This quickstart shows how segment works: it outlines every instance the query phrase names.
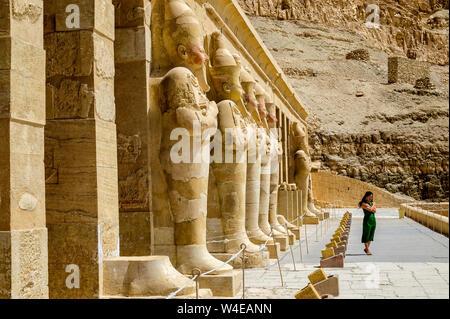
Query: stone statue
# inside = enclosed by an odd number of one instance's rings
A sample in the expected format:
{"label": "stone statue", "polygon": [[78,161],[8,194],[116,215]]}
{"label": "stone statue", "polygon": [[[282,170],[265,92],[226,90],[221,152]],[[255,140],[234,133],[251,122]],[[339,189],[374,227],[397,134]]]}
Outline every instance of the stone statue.
{"label": "stone statue", "polygon": [[[214,258],[207,250],[206,241],[207,197],[209,170],[209,152],[210,138],[202,138],[202,133],[209,129],[213,135],[217,127],[217,118],[218,110],[215,102],[209,101],[205,94],[209,89],[206,78],[206,63],[209,59],[204,50],[204,36],[199,22],[191,9],[182,0],[165,0],[164,11],[163,41],[165,49],[173,67],[161,80],[161,90],[162,134],[160,157],[167,183],[171,213],[174,220],[174,231],[176,249],[177,269],[184,274],[190,274],[194,268],[199,268],[203,273],[220,266],[222,262]],[[179,142],[169,139],[172,131],[178,128],[183,129],[189,133],[187,152],[190,157],[188,161],[182,161],[178,162],[173,160],[173,146]],[[226,265],[211,274],[218,274],[232,270],[232,266]],[[194,142],[201,140],[201,151],[194,149]],[[201,131],[195,129],[196,123],[200,127]],[[198,152],[203,153],[200,160]]]}
{"label": "stone statue", "polygon": [[[218,116],[218,125],[222,138],[222,151],[219,155],[220,162],[212,162],[212,170],[215,178],[219,200],[220,212],[224,237],[226,240],[224,246],[226,253],[235,253],[240,250],[240,246],[244,243],[249,251],[257,251],[258,247],[250,241],[247,235],[245,225],[246,193],[247,147],[246,131],[248,114],[242,102],[242,88],[240,84],[240,75],[241,65],[239,56],[233,56],[226,47],[223,35],[219,32],[214,32],[211,36],[211,63],[210,70],[212,81],[212,91],[219,111]],[[233,156],[227,159],[226,152]],[[231,138],[227,141],[227,133]]]}
{"label": "stone statue", "polygon": [[247,170],[246,189],[246,230],[251,241],[256,244],[264,244],[268,239],[270,244],[274,242],[268,237],[268,233],[263,232],[260,227],[259,218],[260,220],[261,168],[262,149],[265,153],[268,147],[262,147],[262,143],[267,143],[264,139],[265,135],[259,129],[262,125],[261,118],[257,109],[257,101],[255,95],[255,88],[256,82],[250,74],[250,70],[242,68],[240,75],[240,80],[244,93],[244,98],[245,106],[250,116],[250,122],[248,127],[255,135],[255,141],[249,141]]}
{"label": "stone statue", "polygon": [[311,166],[311,161],[308,149],[308,145],[306,127],[300,123],[294,123],[291,132],[294,145],[298,151],[295,154],[294,161],[295,159],[295,181],[298,187],[301,192],[301,210],[304,216],[313,217],[317,216],[308,209],[308,193],[310,176]]}
{"label": "stone statue", "polygon": [[269,212],[269,224],[275,229],[283,234],[287,233],[284,226],[279,224],[277,216],[278,200],[279,178],[279,160],[282,154],[282,150],[281,143],[279,143],[279,135],[277,129],[276,109],[271,96],[264,92],[264,104],[261,96],[259,106],[264,114],[270,130],[271,151],[270,178],[270,189]]}
{"label": "stone statue", "polygon": [[257,103],[257,109],[260,117],[263,130],[259,130],[264,134],[264,138],[267,142],[267,147],[266,152],[261,154],[261,183],[260,204],[259,225],[262,231],[266,234],[270,234],[271,228],[272,226],[274,237],[285,237],[285,231],[280,227],[279,227],[276,219],[276,210],[271,212],[275,214],[270,220],[269,217],[271,174],[271,165],[274,152],[277,152],[277,138],[271,135],[267,121],[267,110],[265,106],[266,94],[262,86],[257,83],[255,87],[255,96]]}

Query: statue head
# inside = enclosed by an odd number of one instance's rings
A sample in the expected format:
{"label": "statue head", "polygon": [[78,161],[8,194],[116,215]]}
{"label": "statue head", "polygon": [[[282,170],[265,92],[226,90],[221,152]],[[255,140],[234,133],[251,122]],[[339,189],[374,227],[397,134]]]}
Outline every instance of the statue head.
{"label": "statue head", "polygon": [[208,92],[209,88],[206,78],[206,63],[209,59],[204,49],[204,37],[202,28],[196,16],[189,6],[182,0],[165,0],[165,11],[163,33],[163,42],[169,58],[174,67],[186,67],[196,76],[203,91]]}
{"label": "statue head", "polygon": [[256,82],[250,73],[250,68],[246,67],[241,69],[240,77],[240,81],[244,92],[244,98],[245,104],[247,108],[250,112],[256,111],[257,104],[258,104],[256,99],[255,92],[255,88]]}
{"label": "statue head", "polygon": [[255,94],[256,98],[258,105],[257,103],[258,110],[262,119],[265,119],[268,113],[265,104],[265,99],[266,93],[263,87],[258,83],[256,83],[255,88]]}
{"label": "statue head", "polygon": [[271,94],[267,94],[266,92],[265,97],[265,104],[267,112],[267,120],[270,128],[276,128],[277,126],[276,108]]}
{"label": "statue head", "polygon": [[230,99],[238,103],[242,97],[243,91],[240,81],[241,63],[240,56],[236,54],[233,55],[226,47],[225,37],[218,31],[211,34],[212,43],[211,64],[210,68],[212,81],[218,100],[223,100]]}

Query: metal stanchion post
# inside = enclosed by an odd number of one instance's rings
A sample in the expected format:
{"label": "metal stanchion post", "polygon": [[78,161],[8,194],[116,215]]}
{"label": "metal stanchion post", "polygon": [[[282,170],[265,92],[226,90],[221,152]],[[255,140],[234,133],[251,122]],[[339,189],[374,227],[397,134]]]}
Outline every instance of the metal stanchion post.
{"label": "metal stanchion post", "polygon": [[196,299],[199,299],[199,281],[201,273],[201,270],[197,268],[196,268],[192,270],[192,277],[197,276],[195,280],[196,290]]}
{"label": "metal stanchion post", "polygon": [[[297,209],[297,225],[299,229],[299,247],[300,259],[300,263],[303,264],[302,250],[301,235],[300,218],[299,209]],[[297,197],[297,202],[298,200],[298,195]],[[298,191],[297,192],[298,194]],[[297,206],[298,208],[298,205]]]}
{"label": "metal stanchion post", "polygon": [[[294,271],[298,271],[296,269],[295,260],[293,252],[292,247],[289,242],[289,246],[290,250],[293,263]],[[286,234],[287,232],[287,235],[289,230],[288,229],[287,223],[285,223]],[[289,239],[289,234],[288,236],[288,241]]]}
{"label": "metal stanchion post", "polygon": [[243,288],[242,295],[242,299],[245,299],[245,271],[246,257],[245,252],[246,248],[246,244],[244,243],[243,242],[240,246],[241,249],[243,249],[242,252],[242,257],[241,255],[242,261],[242,290]]}
{"label": "metal stanchion post", "polygon": [[309,254],[308,238],[307,237],[307,228],[306,226],[308,225],[304,224],[305,234],[305,245],[306,243],[307,254]]}
{"label": "metal stanchion post", "polygon": [[[284,285],[282,273],[280,263],[279,257],[277,252],[277,262],[280,275],[281,285],[283,288],[284,286]],[[274,238],[273,237],[273,228],[271,225],[271,235],[274,242],[275,242]]]}

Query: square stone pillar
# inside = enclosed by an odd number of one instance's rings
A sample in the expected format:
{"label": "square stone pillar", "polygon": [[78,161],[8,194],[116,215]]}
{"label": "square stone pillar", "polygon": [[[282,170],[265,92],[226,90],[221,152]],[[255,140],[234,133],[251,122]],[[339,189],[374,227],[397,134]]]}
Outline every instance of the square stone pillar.
{"label": "square stone pillar", "polygon": [[117,172],[117,152],[114,92],[114,7],[110,0],[46,0],[45,5],[45,46],[47,53],[47,124],[45,130],[45,149],[47,225],[49,232],[49,285],[51,298],[95,298],[102,295],[102,259],[119,255],[118,179]]}
{"label": "square stone pillar", "polygon": [[116,8],[115,15],[115,67],[116,71],[115,82],[116,121],[118,136],[119,213],[120,219],[120,251],[122,256],[144,256],[151,255],[152,240],[151,191],[151,180],[149,128],[148,114],[149,110],[149,86],[151,51],[150,20],[151,5],[149,0],[117,0],[113,2]]}
{"label": "square stone pillar", "polygon": [[0,0],[0,298],[48,298],[47,239],[47,232],[45,220],[44,152],[45,98],[45,52],[43,48],[43,0]]}

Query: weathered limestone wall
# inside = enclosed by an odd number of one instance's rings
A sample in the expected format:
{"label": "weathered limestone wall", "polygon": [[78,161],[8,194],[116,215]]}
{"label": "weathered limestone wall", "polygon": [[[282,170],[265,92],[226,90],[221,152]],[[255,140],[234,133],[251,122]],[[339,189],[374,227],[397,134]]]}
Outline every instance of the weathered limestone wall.
{"label": "weathered limestone wall", "polygon": [[152,236],[151,227],[151,182],[149,124],[148,118],[149,108],[149,82],[151,50],[150,23],[150,1],[146,0],[138,1],[115,1],[115,44],[114,48],[115,58],[115,93],[117,133],[119,189],[120,229],[120,251],[122,256],[142,256],[151,255]]}
{"label": "weathered limestone wall", "polygon": [[440,19],[439,13],[445,13],[444,9],[449,10],[449,0],[435,0],[403,1],[400,6],[397,0],[384,0],[372,2],[380,7],[380,28],[376,29],[366,27],[365,22],[367,18],[367,7],[371,2],[360,0],[321,0],[317,1],[307,0],[236,0],[247,14],[282,20],[291,19],[300,19],[352,30],[370,40],[378,47],[390,54],[406,55],[409,49],[415,49],[420,60],[441,64],[449,64],[448,20]]}
{"label": "weathered limestone wall", "polygon": [[0,298],[48,298],[47,247],[47,232],[45,220],[44,156],[45,94],[45,52],[43,46],[43,0],[20,1],[16,0],[1,0],[0,5]]}
{"label": "weathered limestone wall", "polygon": [[334,174],[333,173],[320,171],[311,173],[312,179],[312,185],[314,192],[315,200],[319,202],[325,202],[332,203],[335,201],[342,201],[338,204],[344,207],[356,207],[366,191],[372,191],[374,194],[374,199],[377,204],[377,207],[398,207],[403,203],[407,202],[408,200],[404,198],[388,192],[371,184],[347,177]]}
{"label": "weathered limestone wall", "polygon": [[[435,212],[427,203],[421,204],[414,203],[412,204],[407,204],[402,204],[399,209],[399,214],[404,213],[408,217],[437,232],[446,235],[448,238],[449,234],[449,226],[448,207],[448,203],[443,203],[443,207],[447,206],[446,215],[443,211],[440,213]],[[436,203],[434,208],[436,208]]]}
{"label": "weathered limestone wall", "polygon": [[[114,8],[110,0],[57,0],[45,2],[46,25],[45,30],[45,46],[47,53],[47,124],[45,130],[46,196],[47,214],[47,224],[49,231],[49,281],[51,298],[93,298],[101,295],[102,269],[101,265],[104,258],[119,255],[119,239],[117,153],[114,94]],[[80,28],[68,28],[67,18],[71,12],[66,12],[66,7],[70,4],[78,5],[80,12]],[[79,287],[69,280],[79,272]]]}
{"label": "weathered limestone wall", "polygon": [[[407,135],[403,134],[398,135],[393,132],[385,131],[369,134],[334,134],[328,135],[321,132],[311,132],[310,137],[311,153],[313,160],[322,161],[322,170],[329,170],[348,177],[371,183],[383,188],[392,193],[400,192],[418,200],[444,200],[449,198],[449,166],[448,135],[434,135],[430,132],[424,132],[425,137],[414,134]],[[430,117],[422,113],[418,113],[415,120],[426,123]],[[400,120],[400,115],[385,119],[393,123]],[[372,119],[370,114],[368,120]]]}
{"label": "weathered limestone wall", "polygon": [[415,85],[417,80],[431,77],[430,76],[430,65],[428,62],[420,61],[415,60],[402,57],[389,57],[388,62],[388,83],[407,83]]}

